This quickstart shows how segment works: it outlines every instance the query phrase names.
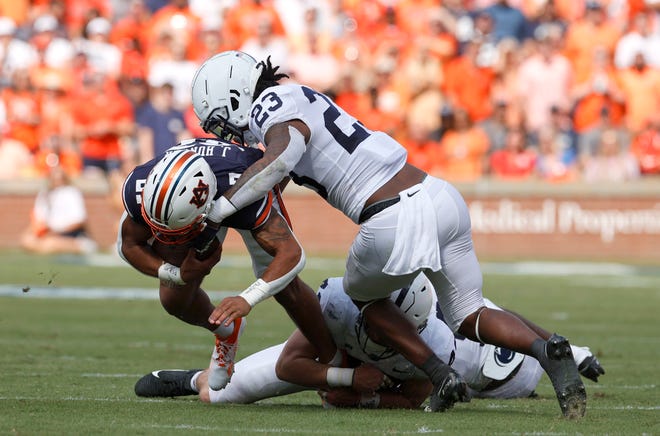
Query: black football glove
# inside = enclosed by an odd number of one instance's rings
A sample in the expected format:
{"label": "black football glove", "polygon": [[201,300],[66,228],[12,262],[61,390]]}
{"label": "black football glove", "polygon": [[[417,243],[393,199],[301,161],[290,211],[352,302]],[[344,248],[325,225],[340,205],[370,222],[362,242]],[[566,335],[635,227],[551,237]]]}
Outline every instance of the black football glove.
{"label": "black football glove", "polygon": [[581,375],[595,382],[598,382],[598,377],[605,374],[604,370],[597,358],[593,354],[583,360],[578,367],[578,369]]}

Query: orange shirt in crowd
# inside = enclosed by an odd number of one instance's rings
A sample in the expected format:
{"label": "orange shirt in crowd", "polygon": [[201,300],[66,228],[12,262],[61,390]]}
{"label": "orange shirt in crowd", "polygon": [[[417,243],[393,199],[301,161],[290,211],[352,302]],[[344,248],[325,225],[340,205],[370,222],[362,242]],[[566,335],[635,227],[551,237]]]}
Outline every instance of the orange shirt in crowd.
{"label": "orange shirt in crowd", "polygon": [[27,19],[30,8],[32,2],[29,0],[0,0],[0,16],[8,17],[12,19],[18,26],[22,25]]}
{"label": "orange shirt in crowd", "polygon": [[223,27],[224,39],[235,47],[240,47],[250,38],[256,35],[256,23],[260,21],[260,15],[267,16],[271,23],[273,35],[286,36],[284,26],[277,11],[272,4],[272,2],[259,2],[252,0],[239,0],[236,4],[227,11],[223,21],[224,25]]}
{"label": "orange shirt in crowd", "polygon": [[626,97],[626,125],[633,133],[641,131],[645,126],[651,116],[660,113],[660,70],[654,69],[648,67],[640,71],[633,67],[619,72],[619,82],[622,90]]}
{"label": "orange shirt in crowd", "polygon": [[468,113],[472,122],[477,122],[488,118],[492,112],[492,106],[490,97],[491,89],[494,79],[494,71],[490,68],[477,67],[472,61],[465,57],[461,57],[453,61],[447,66],[444,87],[447,94],[451,101],[457,106],[464,108]]}
{"label": "orange shirt in crowd", "polygon": [[417,141],[409,137],[398,140],[406,149],[408,153],[407,162],[428,173],[432,174],[441,175],[441,171],[444,166],[442,162],[443,158],[440,145],[437,141],[427,140]]}
{"label": "orange shirt in crowd", "polygon": [[73,97],[73,118],[76,124],[91,132],[86,135],[80,142],[80,150],[84,158],[99,159],[103,160],[110,159],[117,159],[121,157],[119,136],[114,133],[96,134],[92,131],[97,129],[104,130],[109,126],[133,120],[133,110],[129,100],[116,90],[109,90],[105,92],[82,92]]}
{"label": "orange shirt in crowd", "polygon": [[506,149],[501,149],[492,153],[490,157],[490,165],[491,173],[497,178],[510,180],[523,179],[533,175],[535,171],[536,161],[536,153],[531,150],[527,149],[520,151],[513,151]]}
{"label": "orange shirt in crowd", "polygon": [[582,82],[588,79],[594,52],[600,46],[604,47],[610,55],[614,52],[617,42],[621,35],[620,30],[612,23],[606,22],[599,26],[594,26],[591,22],[580,21],[569,26],[566,36],[565,49],[565,55],[572,63],[576,82]]}
{"label": "orange shirt in crowd", "polygon": [[39,148],[39,123],[38,118],[40,111],[39,101],[35,92],[26,90],[22,91],[6,88],[2,92],[2,97],[5,107],[7,122],[5,137],[17,140],[23,144],[33,153]]}
{"label": "orange shirt in crowd", "polygon": [[441,168],[442,177],[448,180],[465,182],[474,181],[483,176],[484,172],[484,166],[489,148],[489,139],[483,130],[478,127],[474,126],[464,130],[450,130],[443,135],[440,145],[441,152],[443,157],[440,161],[444,164]]}
{"label": "orange shirt in crowd", "polygon": [[660,127],[657,129],[649,129],[637,136],[631,145],[631,151],[636,157],[640,165],[640,170],[642,174],[655,174],[660,175]]}
{"label": "orange shirt in crowd", "polygon": [[148,47],[145,47],[145,52],[150,59],[152,55],[152,51],[159,41],[161,41],[164,34],[168,34],[183,43],[187,50],[194,41],[201,27],[201,19],[191,11],[189,7],[179,8],[172,4],[168,5],[158,10],[151,18],[148,33],[149,36]]}

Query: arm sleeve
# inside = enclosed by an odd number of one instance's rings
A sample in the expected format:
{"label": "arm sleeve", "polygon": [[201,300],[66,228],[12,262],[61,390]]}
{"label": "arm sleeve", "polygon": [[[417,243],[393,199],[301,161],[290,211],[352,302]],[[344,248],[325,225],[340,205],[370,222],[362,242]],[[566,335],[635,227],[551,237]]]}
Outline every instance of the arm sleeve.
{"label": "arm sleeve", "polygon": [[253,176],[238,189],[231,198],[231,202],[234,207],[239,210],[262,197],[287,176],[301,158],[306,149],[304,137],[296,128],[289,127],[290,142],[283,152],[259,173]]}

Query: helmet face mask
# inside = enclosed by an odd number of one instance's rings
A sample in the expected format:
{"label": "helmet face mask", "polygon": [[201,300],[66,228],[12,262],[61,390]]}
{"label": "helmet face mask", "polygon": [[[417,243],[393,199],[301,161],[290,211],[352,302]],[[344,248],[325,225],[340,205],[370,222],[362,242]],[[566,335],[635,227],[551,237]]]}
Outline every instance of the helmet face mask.
{"label": "helmet face mask", "polygon": [[173,150],[165,155],[152,169],[148,176],[142,193],[141,212],[145,222],[150,228],[155,238],[166,244],[183,244],[191,241],[201,233],[206,226],[206,219],[217,191],[217,179],[213,171],[204,158],[190,150]]}
{"label": "helmet face mask", "polygon": [[205,61],[197,71],[192,82],[192,100],[194,112],[200,120],[200,124],[205,131],[213,134],[224,140],[233,140],[242,143],[250,135],[245,135],[248,125],[249,113],[254,97],[256,85],[262,70],[262,66],[248,54],[237,51],[228,51],[216,55]]}
{"label": "helmet face mask", "polygon": [[[433,306],[433,298],[434,288],[426,276],[420,273],[413,281],[410,286],[406,287],[394,292],[390,296],[390,300],[401,309],[403,315],[416,329],[418,334],[421,334],[427,326],[429,315]],[[355,328],[356,336],[361,349],[365,352],[370,359],[376,361],[389,358],[398,353],[396,351],[383,345],[378,344],[369,337],[369,329],[361,313],[356,321]]]}

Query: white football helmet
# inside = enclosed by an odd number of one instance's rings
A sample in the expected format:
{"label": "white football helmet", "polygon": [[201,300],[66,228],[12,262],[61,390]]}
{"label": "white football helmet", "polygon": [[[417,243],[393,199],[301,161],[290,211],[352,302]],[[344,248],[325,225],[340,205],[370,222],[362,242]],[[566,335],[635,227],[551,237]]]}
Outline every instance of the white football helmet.
{"label": "white football helmet", "polygon": [[[420,334],[426,328],[429,314],[433,306],[433,297],[434,289],[431,283],[425,275],[420,273],[409,286],[394,292],[390,295],[390,300],[401,309],[405,318],[411,322]],[[387,347],[379,344],[369,338],[368,333],[368,327],[364,321],[362,315],[359,315],[356,325],[356,331],[358,342],[362,350],[373,360],[380,360],[393,356],[397,352]]]}
{"label": "white football helmet", "polygon": [[246,53],[238,51],[226,51],[209,58],[199,67],[192,81],[192,100],[194,112],[200,120],[200,124],[205,131],[214,134],[220,138],[228,141],[235,139],[241,143],[245,142],[244,137],[248,132],[249,111],[254,99],[255,88],[263,68],[254,58]]}
{"label": "white football helmet", "polygon": [[147,178],[142,194],[141,210],[144,220],[150,226],[155,238],[164,243],[169,244],[189,242],[201,233],[206,225],[205,221],[217,191],[217,179],[210,166],[202,156],[190,150],[177,150],[166,154],[152,169]]}

